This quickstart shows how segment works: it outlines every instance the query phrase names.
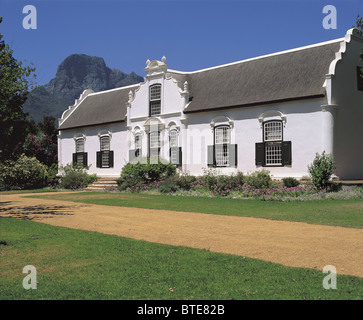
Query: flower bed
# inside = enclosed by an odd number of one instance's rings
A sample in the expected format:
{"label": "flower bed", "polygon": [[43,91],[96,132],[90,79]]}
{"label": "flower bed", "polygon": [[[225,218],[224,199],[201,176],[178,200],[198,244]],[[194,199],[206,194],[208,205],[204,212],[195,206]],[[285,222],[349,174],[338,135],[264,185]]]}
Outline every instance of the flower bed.
{"label": "flower bed", "polygon": [[183,173],[171,175],[164,179],[147,181],[147,178],[142,181],[135,179],[135,183],[128,183],[129,187],[119,190],[129,192],[140,192],[156,194],[160,193],[164,193],[176,195],[193,196],[222,197],[226,197],[238,199],[257,199],[267,201],[293,201],[297,200],[301,201],[327,199],[363,198],[363,189],[359,188],[348,190],[337,192],[330,192],[329,189],[317,189],[308,181],[302,182],[295,186],[290,186],[295,184],[296,179],[292,178],[283,179],[283,181],[274,181],[267,170],[256,171],[246,175],[240,172],[232,176],[219,175],[217,171],[211,169],[205,171],[203,176],[194,176]]}

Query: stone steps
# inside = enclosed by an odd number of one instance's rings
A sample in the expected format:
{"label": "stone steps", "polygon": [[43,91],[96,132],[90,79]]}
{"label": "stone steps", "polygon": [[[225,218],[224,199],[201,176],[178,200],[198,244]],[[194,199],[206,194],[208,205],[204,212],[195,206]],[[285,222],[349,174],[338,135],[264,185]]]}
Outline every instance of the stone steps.
{"label": "stone steps", "polygon": [[117,181],[118,177],[101,177],[96,181],[89,185],[83,190],[88,191],[101,191],[117,189],[118,185],[117,186]]}

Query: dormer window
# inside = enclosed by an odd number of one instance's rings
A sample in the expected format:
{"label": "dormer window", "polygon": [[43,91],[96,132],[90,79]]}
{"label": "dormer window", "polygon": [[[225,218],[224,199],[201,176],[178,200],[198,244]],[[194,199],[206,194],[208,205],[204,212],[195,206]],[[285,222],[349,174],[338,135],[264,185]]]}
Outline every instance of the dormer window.
{"label": "dormer window", "polygon": [[151,116],[160,115],[161,111],[161,86],[160,84],[156,84],[151,86],[150,87],[150,98],[149,100],[150,104],[149,115]]}

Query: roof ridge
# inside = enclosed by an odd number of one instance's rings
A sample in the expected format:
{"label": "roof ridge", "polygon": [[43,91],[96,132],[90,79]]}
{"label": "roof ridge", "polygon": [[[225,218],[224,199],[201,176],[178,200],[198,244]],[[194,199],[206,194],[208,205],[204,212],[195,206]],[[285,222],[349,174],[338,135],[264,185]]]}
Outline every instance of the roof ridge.
{"label": "roof ridge", "polygon": [[221,68],[231,66],[242,63],[256,60],[270,57],[285,54],[299,51],[304,50],[311,48],[322,46],[339,42],[344,41],[344,37],[336,39],[327,41],[315,44],[289,49],[268,54],[250,58],[245,59],[229,63],[211,67],[206,68],[193,71],[185,71],[187,72],[170,69],[168,69],[168,72],[173,73],[184,75],[194,74],[202,72]]}
{"label": "roof ridge", "polygon": [[131,85],[120,87],[119,87],[111,89],[104,90],[96,92],[91,93],[86,96],[100,95],[99,94],[107,93],[115,91],[124,89],[128,89],[133,88],[141,84],[139,83]]}

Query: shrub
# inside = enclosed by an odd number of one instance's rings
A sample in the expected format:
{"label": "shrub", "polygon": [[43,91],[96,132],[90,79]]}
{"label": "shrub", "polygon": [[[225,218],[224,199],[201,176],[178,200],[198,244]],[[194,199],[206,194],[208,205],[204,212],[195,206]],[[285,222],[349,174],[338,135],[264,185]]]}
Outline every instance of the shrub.
{"label": "shrub", "polygon": [[190,175],[187,173],[181,173],[175,180],[175,182],[180,189],[186,190],[190,190],[194,185],[194,184],[197,180],[198,179],[194,176]]}
{"label": "shrub", "polygon": [[134,163],[130,162],[123,167],[122,170],[121,175],[117,182],[120,190],[125,190],[141,184],[148,184],[155,181],[161,181],[166,179],[175,175],[176,171],[176,167],[172,164],[167,162],[160,159],[154,163],[148,158],[143,158],[138,162]]}
{"label": "shrub", "polygon": [[71,189],[75,190],[77,189],[81,189],[85,187],[89,184],[97,180],[98,179],[95,174],[91,175],[88,174],[87,171],[90,168],[77,163],[69,164],[64,167],[61,167],[60,170],[62,172],[59,187],[66,189]]}
{"label": "shrub", "polygon": [[264,170],[254,172],[245,177],[245,182],[251,186],[256,189],[265,188],[270,188],[272,183],[272,180],[269,171],[264,169]]}
{"label": "shrub", "polygon": [[287,177],[282,179],[284,186],[288,188],[297,187],[299,185],[299,181],[295,178],[291,177]]}
{"label": "shrub", "polygon": [[46,185],[49,187],[57,187],[59,184],[60,180],[60,176],[58,176],[58,164],[52,164],[52,165],[48,167],[47,172],[46,181]]}
{"label": "shrub", "polygon": [[221,175],[217,177],[217,180],[215,185],[211,186],[210,190],[211,188],[212,193],[216,195],[227,196],[233,191],[238,191],[242,190],[242,185],[243,187],[245,177],[244,176],[242,172],[239,172],[235,175]]}
{"label": "shrub", "polygon": [[217,184],[218,174],[215,169],[209,168],[211,169],[204,169],[203,167],[203,172],[204,172],[203,176],[201,178],[201,182],[203,185],[205,187],[210,190],[213,187]]}
{"label": "shrub", "polygon": [[173,179],[170,178],[160,183],[158,188],[159,192],[164,193],[172,193],[176,192],[179,188],[177,184]]}
{"label": "shrub", "polygon": [[325,150],[320,156],[317,152],[313,163],[310,165],[308,165],[308,169],[312,182],[313,186],[318,189],[323,189],[327,190],[330,185],[330,179],[335,169],[335,163],[331,154],[325,154]]}
{"label": "shrub", "polygon": [[4,190],[23,189],[31,189],[44,187],[46,183],[47,169],[45,165],[41,163],[34,157],[28,157],[23,154],[16,161],[10,160],[6,161],[0,165],[0,189]]}

